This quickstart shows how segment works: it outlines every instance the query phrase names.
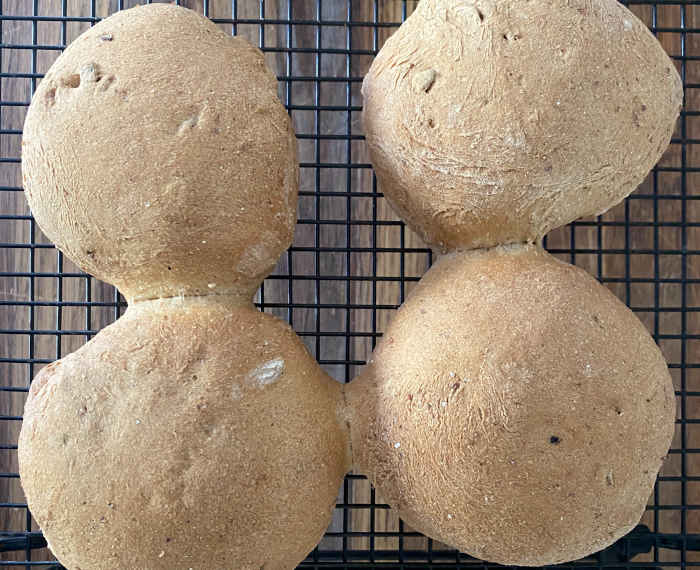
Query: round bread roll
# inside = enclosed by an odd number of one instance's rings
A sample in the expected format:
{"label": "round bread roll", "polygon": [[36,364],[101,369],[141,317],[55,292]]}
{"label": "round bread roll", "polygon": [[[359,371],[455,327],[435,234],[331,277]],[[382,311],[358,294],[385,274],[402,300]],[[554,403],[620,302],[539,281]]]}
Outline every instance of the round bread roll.
{"label": "round bread roll", "polygon": [[59,561],[72,570],[146,569],[151,570],[235,568],[249,570],[294,568],[315,545],[328,525],[349,456],[344,420],[338,417],[342,389],[323,372],[288,325],[255,309],[250,302],[255,290],[291,241],[295,218],[298,177],[295,137],[261,53],[243,40],[227,36],[211,22],[186,9],[158,4],[117,13],[83,34],[56,60],[34,96],[25,125],[23,164],[27,198],[41,229],[82,268],[117,286],[130,301],[126,314],[78,351],[44,368],[35,378],[28,397],[18,447],[21,481],[31,510]]}
{"label": "round bread roll", "polygon": [[129,300],[209,293],[241,293],[248,300],[291,242],[295,221],[298,180],[296,142],[288,115],[277,96],[277,80],[265,65],[262,53],[243,39],[229,36],[210,21],[192,11],[172,5],[154,4],[116,13],[79,36],[54,63],[36,91],[24,126],[22,162],[26,197],[40,227],[52,241],[84,270],[117,286]]}
{"label": "round bread roll", "polygon": [[293,568],[312,550],[327,528],[347,463],[347,443],[342,421],[338,420],[341,386],[326,376],[288,325],[251,307],[232,307],[216,296],[185,300],[173,299],[140,302],[128,308],[125,315],[76,352],[44,368],[32,383],[19,442],[20,471],[29,506],[59,561],[72,570],[146,569],[151,570],[234,568],[248,570]]}
{"label": "round bread roll", "polygon": [[444,256],[427,273],[394,318],[364,372],[347,387],[354,464],[359,472],[368,474],[382,496],[412,528],[479,558],[508,565],[539,566],[574,560],[598,551],[630,531],[641,517],[674,431],[675,394],[664,359],[646,329],[627,307],[583,270],[558,261],[536,246],[507,246]]}
{"label": "round bread roll", "polygon": [[533,242],[552,229],[582,216],[601,213],[623,199],[642,181],[667,146],[682,102],[682,84],[673,64],[646,26],[616,0],[422,0],[415,11],[381,49],[364,81],[364,128],[380,188],[396,211],[428,243],[440,250],[479,248],[514,242]]}

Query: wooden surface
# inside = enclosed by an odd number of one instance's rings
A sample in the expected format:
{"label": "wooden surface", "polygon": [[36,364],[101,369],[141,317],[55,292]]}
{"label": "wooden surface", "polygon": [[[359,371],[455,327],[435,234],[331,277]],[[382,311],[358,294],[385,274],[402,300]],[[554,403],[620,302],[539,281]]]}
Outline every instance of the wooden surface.
{"label": "wooden surface", "polygon": [[[325,252],[322,248],[422,248],[419,238],[399,225],[383,199],[371,196],[375,190],[370,169],[302,168],[296,247],[320,247],[322,251],[294,251],[283,256],[273,278],[267,280],[259,297],[267,310],[290,321],[326,370],[341,382],[352,379],[371,352],[373,336],[386,328],[394,310],[429,265],[426,252]],[[653,226],[653,222],[683,222],[681,200],[661,199],[655,209],[653,200],[629,200],[602,217],[607,221],[648,222],[644,227],[604,227],[599,236],[597,227],[566,227],[549,235],[548,247],[604,250],[600,253],[562,255],[601,278],[639,278],[648,282],[606,283],[618,296],[635,307],[671,309],[655,314],[651,311],[637,313],[653,333],[667,335],[700,334],[699,312],[679,312],[683,297],[688,308],[700,306],[700,285],[654,281],[681,278],[683,268],[681,255],[624,255],[603,253],[612,249],[657,250],[699,249],[698,227]],[[369,50],[381,45],[394,29],[353,26],[299,26],[240,24],[236,32],[269,47],[286,47],[288,33],[294,47],[340,50],[332,54],[268,52],[266,59],[279,75],[339,77],[363,77],[373,57],[341,53],[344,49]],[[303,109],[292,111],[295,129],[300,136],[300,161],[330,164],[370,162],[362,140],[346,141],[336,137],[362,135],[359,111],[332,110],[319,112]],[[70,331],[97,330],[115,319],[114,307],[37,306],[32,310],[25,305],[0,308],[0,330],[59,329]],[[53,277],[29,278],[3,277],[0,298],[12,301],[57,301],[83,301],[114,302],[114,289],[84,277],[65,277],[60,281]],[[361,106],[360,82],[281,81],[279,94],[296,106],[320,105],[330,107]],[[32,345],[28,335],[1,334],[0,357],[27,358],[32,348],[34,358],[49,360],[71,352],[85,342],[86,335],[36,335]],[[53,249],[10,249],[0,251],[0,272],[78,273],[77,269]],[[337,509],[330,531],[397,532],[400,526],[395,513],[383,508],[351,508],[345,516]],[[352,550],[397,549],[426,550],[426,538],[381,536],[347,538],[345,546]],[[0,243],[48,243],[28,220],[0,220]],[[89,24],[49,22],[36,26],[37,44],[56,44],[74,39]],[[700,363],[700,340],[688,339],[683,354],[680,338],[664,338],[659,343],[670,363]],[[687,174],[684,189],[678,172],[660,172],[656,179],[659,196],[699,193],[696,174]],[[349,480],[341,490],[338,501],[354,505],[382,504],[364,480]],[[700,477],[700,456],[671,454],[661,475]],[[0,363],[2,386],[25,387],[40,365]],[[682,512],[676,508],[646,514],[644,521],[661,532],[678,534],[682,529]],[[396,22],[415,7],[416,1],[377,0],[377,21]],[[29,22],[3,21],[2,42],[6,44],[31,44],[33,30]],[[695,145],[687,145],[684,157],[680,145],[671,145],[661,165],[700,167],[700,156]],[[2,72],[29,72],[33,67],[31,50],[5,50],[2,54]],[[1,79],[0,100],[23,101],[30,99],[31,79]],[[0,531],[23,531],[26,525],[24,509],[0,508]],[[0,192],[0,214],[29,214],[20,192]],[[24,392],[0,392],[0,415],[21,416]],[[349,14],[346,0],[326,0],[321,3],[323,20],[344,22]],[[659,484],[658,504],[681,504],[681,482],[665,481]],[[24,107],[1,107],[0,129],[22,129]],[[682,427],[687,448],[700,448],[700,424],[679,425],[673,447],[680,449]],[[659,7],[656,17],[659,27],[679,27],[682,8],[670,5]],[[23,495],[17,479],[0,478],[0,501],[23,502]],[[351,0],[351,19],[370,22],[375,18],[373,0]],[[300,20],[316,20],[317,2],[292,0],[291,17]],[[290,14],[288,0],[265,0],[265,17],[285,20]],[[21,186],[19,164],[0,164],[0,186]],[[0,157],[20,157],[20,136],[0,135]],[[209,17],[232,18],[231,0],[210,0],[206,5]],[[31,3],[25,0],[2,0],[3,14],[31,15]],[[19,421],[0,421],[0,444],[16,444]],[[92,16],[89,0],[66,0],[68,16]],[[238,18],[259,18],[258,0],[238,0]],[[0,472],[17,472],[16,450],[0,450]],[[59,53],[42,49],[37,52],[34,69],[42,74]],[[680,33],[666,33],[659,37],[670,54],[681,54]],[[40,15],[61,15],[61,0],[39,0]],[[700,506],[700,480],[686,483],[686,503]],[[688,369],[683,380],[686,389],[700,391],[700,369]],[[96,0],[95,15],[101,18],[115,11],[118,0]],[[700,201],[687,201],[684,221],[700,223]],[[686,513],[686,532],[700,532],[700,511],[691,510]],[[687,396],[684,411],[687,418],[700,418],[699,399]],[[686,119],[686,138],[700,138],[700,116]],[[689,255],[685,264],[686,277],[700,279],[700,264]],[[685,54],[700,56],[697,34],[686,35]],[[700,83],[700,65],[688,64],[685,72],[689,83]],[[697,27],[697,7],[684,7],[686,27]],[[686,109],[700,111],[697,90],[687,90]],[[326,537],[320,548],[334,550],[344,546],[341,537]],[[634,7],[634,11],[649,24],[653,15],[649,7]],[[202,12],[205,0],[183,0],[183,4]],[[654,177],[650,177],[637,192],[653,194]],[[23,553],[0,554],[0,560],[25,560]],[[678,560],[678,553],[664,549],[661,561]],[[289,303],[320,304],[321,308],[288,308]],[[682,376],[678,368],[672,370],[677,389],[681,388]],[[33,560],[46,559],[47,551],[33,553]],[[373,227],[367,223],[374,218],[386,223]],[[303,223],[318,218],[329,221],[325,224]],[[125,8],[141,2],[124,0]],[[327,277],[317,285],[312,276]],[[233,32],[231,24],[221,24],[226,31]],[[415,278],[402,285],[400,277]],[[335,334],[317,336],[318,330]],[[435,542],[433,550],[445,548]]]}

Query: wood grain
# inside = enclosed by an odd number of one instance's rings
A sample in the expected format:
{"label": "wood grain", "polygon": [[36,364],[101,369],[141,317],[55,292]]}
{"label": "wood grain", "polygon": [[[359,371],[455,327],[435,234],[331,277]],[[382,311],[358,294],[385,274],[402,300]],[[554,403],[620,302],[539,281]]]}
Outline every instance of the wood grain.
{"label": "wood grain", "polygon": [[[416,235],[401,225],[383,198],[372,195],[377,191],[370,168],[302,168],[295,247],[318,249],[285,254],[257,297],[265,310],[290,321],[325,369],[339,381],[350,381],[368,357],[378,334],[384,331],[395,310],[429,265],[428,253],[372,252],[371,248],[424,248]],[[683,210],[680,200],[665,198],[682,194],[697,195],[700,181],[694,173],[660,172],[649,177],[636,193],[659,195],[660,200],[630,199],[602,217],[607,222],[646,222],[640,226],[571,226],[554,231],[548,238],[548,247],[589,249],[595,252],[561,256],[604,279],[639,279],[634,284],[606,283],[622,300],[645,310],[637,313],[653,333],[663,335],[700,334],[700,312],[679,312],[684,300],[687,307],[700,307],[700,283],[653,282],[657,279],[700,278],[700,263],[692,256],[605,253],[610,250],[699,249],[700,227],[654,226],[656,222],[700,222],[700,200],[689,200]],[[280,76],[361,78],[372,63],[372,55],[342,53],[344,49],[369,50],[380,47],[396,28],[363,26],[326,26],[319,32],[316,25],[248,24],[237,26],[235,32],[269,48],[287,47],[288,37],[294,47],[333,49],[341,53],[285,52],[268,51],[266,61]],[[377,532],[377,537],[324,538],[320,549],[395,550],[427,550],[427,539],[380,535],[400,530],[396,513],[381,507],[382,498],[373,494],[367,481],[352,479],[341,490],[338,501],[357,506],[346,513],[337,510],[329,531]],[[300,162],[329,164],[370,163],[362,140],[342,138],[363,134],[359,111],[296,109],[291,114],[299,136]],[[265,0],[265,18],[344,21],[349,14],[358,21],[398,22],[415,8],[416,0],[381,0],[372,0],[328,0],[321,3],[322,14],[316,14],[317,3],[288,0]],[[35,306],[20,305],[0,310],[0,330],[98,330],[116,318],[115,307]],[[0,299],[19,301],[93,301],[113,303],[114,289],[86,277],[10,277],[3,277]],[[280,97],[295,106],[360,107],[362,103],[359,81],[280,81]],[[82,334],[60,335],[1,334],[0,357],[54,359],[77,349],[88,337]],[[78,269],[52,249],[7,248],[0,255],[0,272],[78,273]],[[89,25],[85,23],[42,22],[34,30],[28,22],[2,21],[2,43],[31,45],[33,31],[40,45],[70,42]],[[671,509],[646,513],[644,523],[665,533],[680,533],[684,523],[688,533],[700,533],[700,511]],[[59,52],[38,50],[34,63],[31,50],[2,50],[2,72],[45,72]],[[29,220],[0,220],[0,243],[49,243]],[[700,364],[700,340],[687,339],[684,352],[679,338],[662,338],[659,343],[670,363]],[[686,27],[698,26],[698,7],[665,5],[656,10],[657,27],[679,27],[683,9]],[[41,365],[2,362],[2,386],[25,387]],[[700,167],[700,146],[675,144],[666,152],[661,165]],[[700,456],[671,454],[661,475],[700,477]],[[231,0],[184,0],[180,3],[217,19],[233,17]],[[31,79],[1,79],[1,101],[28,101],[31,91]],[[0,507],[0,531],[23,531],[26,527],[25,509]],[[682,489],[681,481],[662,481],[652,504],[680,505]],[[679,425],[673,447],[700,448],[700,424]],[[22,192],[0,192],[1,213],[29,215]],[[21,416],[25,393],[0,392],[0,415]],[[22,129],[24,107],[1,107],[0,129]],[[700,391],[700,369],[688,369],[682,379],[679,368],[672,370],[677,389]],[[0,501],[24,502],[18,479],[0,478]],[[0,164],[0,187],[21,187],[19,164]],[[0,156],[20,157],[19,135],[0,135]],[[3,14],[31,15],[31,1],[2,0]],[[0,443],[16,443],[20,422],[1,420]],[[261,17],[258,0],[237,0],[238,18]],[[66,0],[67,16],[92,16],[89,0]],[[0,472],[17,472],[16,450],[0,450]],[[677,33],[661,33],[660,40],[670,54],[681,54],[681,36]],[[687,395],[683,411],[687,418],[700,418],[700,398]],[[688,505],[700,505],[700,481],[684,483]],[[39,0],[40,15],[61,15],[61,0]],[[94,16],[105,17],[117,9],[117,0],[96,0]],[[687,117],[684,132],[688,139],[700,139],[700,117]],[[685,54],[700,57],[699,34],[685,35]],[[700,83],[700,65],[688,61],[685,70],[687,83]],[[697,90],[686,90],[686,110],[700,111]],[[652,8],[636,6],[632,9],[650,25]],[[0,560],[25,560],[25,552],[0,554]],[[678,561],[678,552],[659,551],[661,561]],[[47,559],[47,550],[33,552],[32,560]],[[289,308],[292,303],[310,304],[312,308]],[[223,22],[222,29],[233,33],[233,25]],[[124,8],[141,1],[124,0]],[[686,560],[700,560],[693,552]],[[325,278],[316,286],[315,275]],[[433,550],[446,548],[435,542]]]}
{"label": "wood grain", "polygon": [[[26,336],[3,334],[0,338],[0,350],[3,357],[24,358],[28,354],[29,340]],[[23,307],[6,307],[0,313],[0,326],[3,330],[14,329],[27,329],[29,324],[29,311]],[[1,240],[6,243],[25,243],[29,241],[29,223],[22,221],[7,220],[0,225],[2,233]],[[4,255],[0,256],[0,265],[5,272],[23,272],[28,270],[29,255],[25,249],[3,250]],[[23,388],[28,382],[27,365],[2,363],[2,384],[15,388]],[[27,523],[24,508],[2,508],[0,512],[0,529],[10,531],[24,531]],[[2,54],[2,72],[19,72],[31,69],[31,53],[17,50],[10,54]],[[3,278],[2,298],[8,300],[23,300],[27,298],[29,287],[26,279],[15,277]],[[2,80],[0,87],[0,100],[27,100],[29,92],[28,82]],[[27,213],[22,195],[14,191],[0,192],[0,208],[4,212],[22,215]],[[12,416],[21,416],[24,400],[23,392],[3,392],[0,401],[2,413]],[[0,500],[21,503],[24,499],[18,479],[0,478]],[[27,29],[18,22],[13,25],[2,22],[2,41],[15,44],[27,42]],[[23,111],[20,106],[9,111],[3,106],[0,121],[0,129],[22,129]],[[22,186],[19,165],[4,163],[0,168],[0,185],[14,187]],[[0,151],[3,157],[19,157],[20,141],[18,135],[1,135],[0,140]],[[3,444],[16,444],[20,425],[18,421],[0,421],[0,436]],[[0,454],[1,461],[0,472],[17,473],[17,456],[15,450],[2,450]],[[26,4],[18,0],[6,0],[3,9],[18,14],[26,13]],[[0,554],[2,560],[24,560],[24,552]]]}
{"label": "wood grain", "polygon": [[[601,250],[601,254],[558,255],[564,260],[575,263],[600,278],[620,281],[606,282],[606,286],[624,302],[637,309],[636,314],[654,335],[679,335],[683,332],[682,319],[686,319],[685,332],[700,330],[700,314],[688,311],[684,318],[680,311],[684,293],[682,284],[663,282],[664,279],[680,279],[685,263],[689,278],[691,265],[698,261],[689,256],[684,260],[682,255],[649,255],[634,252],[653,250],[681,250],[684,235],[688,249],[699,247],[698,234],[683,228],[656,224],[698,221],[697,202],[689,201],[686,219],[681,215],[681,201],[664,198],[682,195],[682,175],[676,172],[652,172],[629,199],[602,215],[603,222],[623,223],[627,220],[636,225],[604,226],[600,232],[597,227],[573,225],[558,229],[549,234],[547,244],[549,248]],[[683,531],[682,517],[686,517],[685,532],[700,533],[700,518],[695,510],[683,512],[680,508],[664,508],[682,505],[682,486],[686,486],[686,504],[700,505],[700,486],[678,481],[660,481],[649,502],[652,509],[646,512],[641,522],[661,533],[677,534]],[[700,476],[700,460],[697,454],[688,453],[683,460],[678,452],[682,446],[681,431],[686,430],[686,448],[695,447],[689,441],[694,437],[700,442],[699,425],[689,424],[683,426],[678,424],[671,449],[677,451],[669,455],[660,473],[661,477]],[[677,28],[681,26],[681,10],[685,9],[685,26],[692,27],[698,16],[696,7],[660,6],[656,8],[638,5],[631,7],[632,11],[650,27],[655,17],[658,28]],[[660,338],[658,343],[668,362],[677,365],[682,363],[681,340]],[[664,167],[682,167],[683,146],[677,143],[670,145],[658,165]],[[659,33],[659,40],[670,55],[681,54],[681,36],[677,33]],[[685,399],[685,418],[700,418],[700,399],[688,395]],[[700,100],[697,90],[687,89],[685,95],[685,111],[700,111]],[[687,364],[700,362],[699,345],[687,341],[685,359]],[[700,44],[694,35],[687,35],[685,42],[686,55],[700,56]],[[697,288],[686,285],[686,307],[697,307],[700,300]],[[659,548],[659,561],[675,562],[680,560],[680,551]],[[698,188],[686,173],[685,191],[689,195],[697,195]],[[671,371],[676,390],[681,390],[681,370],[673,367]],[[686,390],[698,390],[698,381],[693,388],[689,377],[694,373],[687,369]],[[635,557],[636,562],[654,560],[652,552]],[[687,552],[687,561],[700,560],[697,553]],[[606,250],[629,250],[630,254],[606,253]],[[681,117],[674,138],[680,137],[683,121]],[[657,196],[657,205],[652,198],[634,199],[639,195]],[[678,413],[681,418],[682,396],[678,396]],[[583,222],[594,222],[596,218],[586,218]],[[694,145],[687,145],[685,150],[694,149]],[[653,510],[658,505],[663,509]]]}
{"label": "wood grain", "polygon": [[[353,282],[351,301],[356,306],[383,306],[394,307],[400,305],[428,266],[429,255],[425,253],[401,253],[356,254],[352,258],[350,276],[364,280]],[[380,224],[376,228],[366,225],[353,225],[349,234],[353,247],[372,248],[427,248],[416,234],[404,226],[396,224],[399,220],[384,198],[352,199],[352,220],[376,220]],[[372,507],[351,510],[352,531],[379,533],[374,537],[359,537],[351,540],[349,545],[352,550],[407,550],[428,551],[428,540],[422,537],[381,536],[382,533],[414,532],[409,526],[402,524],[394,510]],[[394,313],[393,309],[373,309],[353,309],[351,317],[351,330],[355,333],[380,333],[385,330]],[[397,27],[358,27],[353,30],[352,49],[369,50],[381,47]],[[377,3],[377,21],[381,23],[399,23],[415,9],[418,2],[392,0]],[[352,503],[366,505],[383,505],[383,498],[372,491],[368,481],[354,480],[352,488]],[[354,192],[378,192],[371,170],[357,169],[351,175],[351,187]],[[352,339],[351,360],[366,361],[370,356],[376,336],[357,336]],[[362,21],[373,22],[374,2],[358,2],[353,5],[353,18]],[[352,56],[351,76],[363,77],[371,65],[372,57]],[[354,144],[352,160],[359,163],[370,163],[370,158],[365,144]],[[352,106],[362,106],[362,98],[359,83],[352,93]],[[354,134],[363,134],[360,113],[356,113],[352,123]],[[435,542],[432,546],[436,551],[444,547]],[[353,377],[361,370],[353,366]]]}
{"label": "wood grain", "polygon": [[[0,296],[3,300],[25,302],[80,302],[115,303],[115,288],[88,277],[34,277],[3,277]],[[32,330],[97,331],[113,321],[119,315],[115,307],[55,306],[23,306],[4,307],[0,314],[0,330]],[[76,350],[90,338],[88,334],[45,335],[3,334],[0,338],[0,357],[54,360]],[[36,24],[18,21],[2,21],[2,42],[10,44],[31,45],[34,33],[38,45],[67,45],[90,26],[89,22],[67,22],[49,21]],[[12,273],[79,274],[79,269],[54,249],[21,249],[3,249],[0,255],[0,271]],[[39,0],[36,16],[105,17],[117,10],[118,0],[96,0],[94,14],[88,0],[66,0],[66,10],[63,14],[61,0]],[[31,50],[3,50],[2,72],[45,73],[60,52],[55,50],[37,50],[34,57]],[[37,226],[28,220],[3,220],[0,224],[0,243],[49,244]],[[23,389],[44,364],[0,363],[2,385]],[[33,86],[30,79],[3,79],[0,85],[0,100],[5,101],[29,101]],[[25,508],[0,508],[0,530],[20,532],[27,529],[27,516]],[[29,211],[22,192],[4,190],[0,195],[0,213],[28,215]],[[0,415],[21,416],[27,392],[0,392]],[[0,502],[24,503],[25,499],[18,478],[0,478]],[[0,128],[21,130],[27,107],[3,107],[0,111]],[[0,164],[0,186],[21,188],[20,164]],[[20,136],[3,134],[0,138],[0,157],[20,158]],[[32,15],[32,3],[25,0],[2,0],[3,15]],[[3,420],[0,424],[0,443],[16,445],[20,422]],[[0,472],[16,473],[18,469],[16,450],[0,450]],[[208,0],[210,9],[230,18],[231,3],[227,0]],[[27,561],[25,552],[0,553],[0,560]],[[31,560],[53,560],[49,549],[33,550]],[[203,7],[201,2],[191,7],[201,12]],[[32,530],[38,530],[36,523],[31,521]],[[125,8],[137,4],[125,2]]]}

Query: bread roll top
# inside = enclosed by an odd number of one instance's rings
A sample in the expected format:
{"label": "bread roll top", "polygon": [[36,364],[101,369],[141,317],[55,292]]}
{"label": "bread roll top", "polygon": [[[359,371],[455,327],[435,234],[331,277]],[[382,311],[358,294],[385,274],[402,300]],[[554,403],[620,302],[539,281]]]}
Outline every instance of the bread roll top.
{"label": "bread roll top", "polygon": [[166,299],[134,303],[123,316],[74,353],[42,369],[32,384],[19,441],[19,468],[29,505],[56,555],[67,568],[172,570],[184,568],[253,570],[291,568],[301,561],[321,538],[330,521],[337,493],[347,467],[347,434],[338,410],[342,403],[341,386],[326,375],[287,324],[252,308],[232,307],[214,296],[186,300]]}
{"label": "bread roll top", "polygon": [[443,251],[535,241],[550,230],[582,216],[602,213],[633,191],[666,149],[682,102],[682,84],[673,63],[645,25],[616,0],[423,0],[415,11],[381,49],[364,81],[364,128],[381,189],[397,212],[425,241]]}
{"label": "bread roll top", "polygon": [[296,142],[289,118],[277,95],[277,80],[265,64],[262,53],[243,39],[229,36],[209,20],[192,11],[172,5],[154,4],[116,13],[79,36],[54,63],[36,91],[26,119],[23,143],[23,174],[27,198],[35,218],[46,235],[84,270],[118,287],[129,300],[216,293],[239,294],[249,298],[291,242],[296,215],[298,180]]}
{"label": "bread roll top", "polygon": [[504,564],[538,566],[579,559],[603,548],[630,531],[639,521],[674,432],[675,394],[665,361],[645,327],[625,305],[583,270],[562,262],[537,247],[514,245],[442,256],[425,275],[392,320],[365,370],[347,386],[355,469],[368,475],[382,497],[415,529],[481,559]]}

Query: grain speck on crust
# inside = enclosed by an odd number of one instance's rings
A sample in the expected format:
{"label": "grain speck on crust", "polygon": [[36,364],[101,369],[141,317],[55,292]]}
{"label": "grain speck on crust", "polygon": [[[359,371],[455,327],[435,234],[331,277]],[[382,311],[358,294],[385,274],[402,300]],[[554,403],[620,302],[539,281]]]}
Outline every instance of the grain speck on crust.
{"label": "grain speck on crust", "polygon": [[412,80],[413,89],[417,92],[429,92],[435,81],[437,75],[435,70],[430,69],[415,73],[414,74]]}
{"label": "grain speck on crust", "polygon": [[259,387],[262,387],[277,382],[285,371],[285,361],[281,357],[265,362],[249,373],[247,377],[250,382]]}

